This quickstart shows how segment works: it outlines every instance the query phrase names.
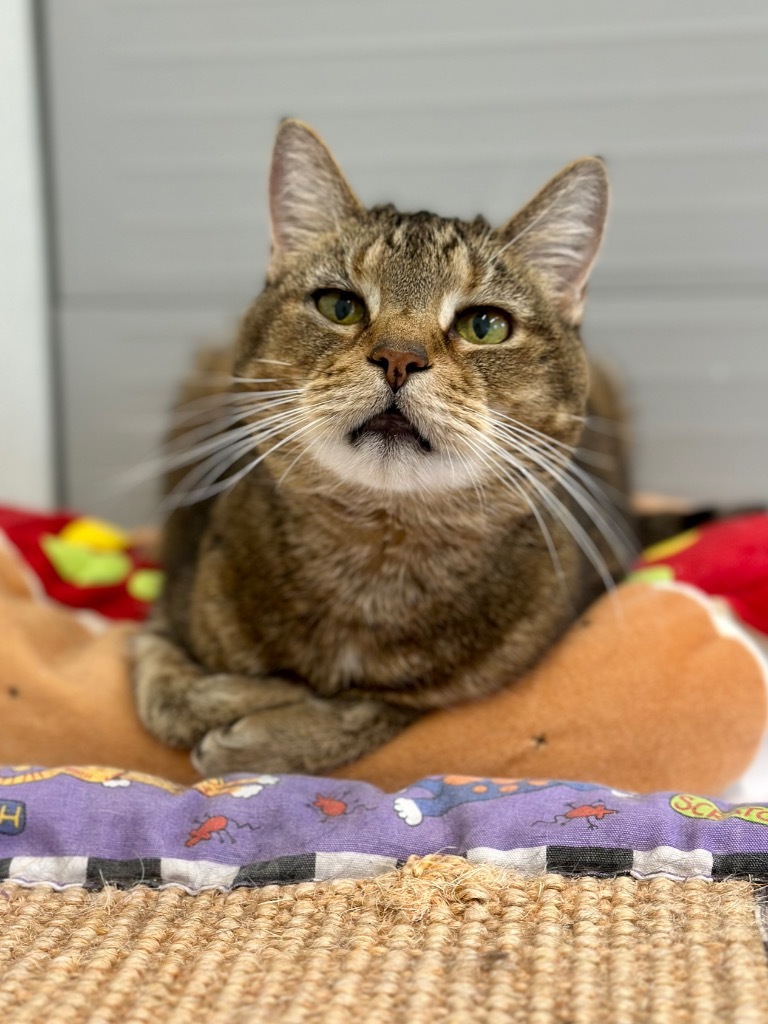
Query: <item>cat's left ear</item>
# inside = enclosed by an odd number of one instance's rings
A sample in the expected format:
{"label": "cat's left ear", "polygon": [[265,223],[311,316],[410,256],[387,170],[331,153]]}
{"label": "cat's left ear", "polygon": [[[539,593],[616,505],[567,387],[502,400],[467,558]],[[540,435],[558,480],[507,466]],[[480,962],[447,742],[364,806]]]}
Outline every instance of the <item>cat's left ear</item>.
{"label": "cat's left ear", "polygon": [[596,156],[575,160],[546,184],[521,211],[514,216],[500,232],[506,246],[520,255],[539,277],[555,306],[566,321],[576,325],[581,322],[587,281],[599,248],[605,225],[609,202],[609,184],[604,162]]}
{"label": "cat's left ear", "polygon": [[301,121],[291,119],[281,122],[274,145],[270,177],[269,192],[272,233],[272,264],[300,249],[315,245],[319,236],[334,230],[343,221],[361,210],[361,206],[327,147],[314,131]]}

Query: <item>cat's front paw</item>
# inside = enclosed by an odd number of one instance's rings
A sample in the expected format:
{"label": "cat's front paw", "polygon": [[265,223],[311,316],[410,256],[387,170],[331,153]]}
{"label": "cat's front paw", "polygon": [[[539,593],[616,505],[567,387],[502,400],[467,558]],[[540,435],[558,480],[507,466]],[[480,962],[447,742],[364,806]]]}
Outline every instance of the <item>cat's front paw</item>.
{"label": "cat's front paw", "polygon": [[193,750],[191,756],[192,763],[196,770],[206,777],[222,775],[231,772],[259,772],[282,773],[300,772],[304,770],[301,760],[286,742],[269,729],[269,721],[275,716],[265,713],[241,718],[230,724],[209,730]]}
{"label": "cat's front paw", "polygon": [[412,713],[373,701],[336,701],[309,697],[300,703],[269,708],[207,732],[194,749],[191,759],[195,768],[205,776],[237,771],[316,774],[352,761],[390,739],[412,718]]}

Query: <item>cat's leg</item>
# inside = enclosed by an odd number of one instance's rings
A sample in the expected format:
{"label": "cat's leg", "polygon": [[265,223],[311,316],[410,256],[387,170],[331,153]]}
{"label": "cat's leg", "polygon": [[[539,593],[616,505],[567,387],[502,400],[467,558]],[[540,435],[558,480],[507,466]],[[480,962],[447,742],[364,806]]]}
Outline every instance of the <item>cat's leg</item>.
{"label": "cat's leg", "polygon": [[228,726],[212,729],[202,738],[192,754],[193,765],[204,775],[216,775],[230,771],[319,773],[350,762],[378,747],[396,735],[419,714],[413,710],[400,708],[375,700],[325,699],[311,696],[302,703],[267,709],[244,717]]}
{"label": "cat's leg", "polygon": [[156,621],[149,624],[133,638],[133,666],[132,679],[135,703],[140,719],[151,733],[164,742],[174,747],[191,748],[213,727],[226,725],[254,712],[275,708],[287,711],[290,706],[303,704],[311,696],[305,687],[272,677],[249,677],[222,673],[208,674],[187,655],[164,630],[161,622]]}

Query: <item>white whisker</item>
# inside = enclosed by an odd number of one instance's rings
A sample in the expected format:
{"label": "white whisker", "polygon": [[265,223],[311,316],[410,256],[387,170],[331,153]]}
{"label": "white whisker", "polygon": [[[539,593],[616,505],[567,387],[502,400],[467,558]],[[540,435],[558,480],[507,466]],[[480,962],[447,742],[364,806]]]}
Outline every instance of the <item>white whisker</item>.
{"label": "white whisker", "polygon": [[235,474],[207,487],[197,489],[185,494],[184,499],[177,504],[189,505],[204,500],[231,488],[274,452],[316,425],[315,420],[302,426],[272,446],[265,452],[259,455]]}
{"label": "white whisker", "polygon": [[[570,600],[565,574],[555,545],[550,531],[535,503],[518,481],[511,477],[505,469],[500,469],[497,462],[491,463],[489,456],[481,451],[473,442],[466,439],[469,444],[484,464],[490,467],[494,471],[497,478],[522,498],[533,514],[548,551],[557,579],[566,599]],[[474,436],[484,444],[492,443],[488,437],[479,431],[475,431]]]}
{"label": "white whisker", "polygon": [[[515,432],[501,424],[496,424],[497,434],[515,446],[529,459],[562,486],[598,528],[625,569],[637,552],[628,529],[618,516],[608,517],[604,494],[600,492],[594,479],[545,443],[528,444],[521,432]],[[546,456],[547,449],[558,462],[555,466]],[[596,504],[595,498],[603,502],[603,509]],[[588,486],[582,486],[582,481]]]}
{"label": "white whisker", "polygon": [[216,430],[214,435],[191,447],[184,446],[183,438],[171,445],[168,451],[152,457],[122,475],[124,485],[129,486],[160,476],[195,462],[213,453],[221,454],[228,447],[242,438],[288,419],[295,414],[296,410],[286,410],[272,415],[264,419],[246,423],[239,427],[225,425]]}
{"label": "white whisker", "polygon": [[[497,455],[526,480],[535,490],[556,518],[561,521],[598,574],[606,590],[610,592],[615,589],[614,581],[606,562],[592,539],[568,508],[543,481],[539,480],[534,472],[516,459],[503,447],[489,437],[484,437],[485,443],[495,451]],[[560,481],[561,474],[554,474]]]}
{"label": "white whisker", "polygon": [[221,411],[227,411],[226,407],[239,405],[252,401],[263,402],[275,397],[284,397],[301,394],[304,389],[281,389],[266,391],[223,391],[185,402],[174,411],[171,416],[171,424],[176,425],[196,419],[212,419]]}
{"label": "white whisker", "polygon": [[229,468],[256,449],[259,444],[277,435],[284,429],[303,419],[300,414],[294,419],[265,432],[252,434],[231,445],[226,449],[215,453],[191,469],[169,495],[172,499],[176,494],[186,494],[194,493],[220,479]]}
{"label": "white whisker", "polygon": [[165,470],[176,469],[195,461],[199,458],[227,446],[243,437],[250,435],[297,415],[297,410],[290,409],[272,415],[263,420],[248,422],[239,427],[232,428],[222,431],[214,437],[189,448],[185,448],[175,454],[171,454],[160,459],[160,463]]}
{"label": "white whisker", "polygon": [[[536,439],[540,439],[561,449],[571,455],[578,455],[579,460],[590,465],[608,470],[613,467],[615,460],[612,456],[579,446],[570,445],[542,432],[535,428],[497,410],[492,410],[491,414],[495,417],[500,417],[515,427],[526,432]],[[580,417],[569,417],[575,419],[580,419]]]}
{"label": "white whisker", "polygon": [[[277,480],[278,487],[283,484],[291,471],[302,457],[308,453],[309,447],[305,446],[295,457]],[[328,438],[336,425],[332,422],[325,425],[325,429],[321,435],[321,441]],[[320,428],[323,424],[314,420],[314,426]]]}
{"label": "white whisker", "polygon": [[277,365],[281,365],[291,367],[295,367],[295,364],[285,361],[264,357],[248,356],[249,361],[259,361]]}
{"label": "white whisker", "polygon": [[258,413],[271,410],[287,404],[295,403],[293,396],[288,398],[276,399],[268,403],[254,403],[250,405],[243,404],[241,408],[235,412],[231,412],[226,416],[220,416],[199,427],[194,427],[177,434],[170,439],[168,446],[170,450],[175,450],[224,431],[239,422],[250,419]]}
{"label": "white whisker", "polygon": [[[295,395],[264,400],[241,402],[237,407],[224,410],[222,414],[217,421],[211,420],[199,429],[206,429],[211,426],[215,426],[215,422],[224,423],[229,420],[247,420],[252,423],[265,422],[276,410],[280,411],[281,407],[298,405]],[[198,428],[193,427],[189,430],[181,432],[174,437],[172,441],[183,441],[186,437]]]}

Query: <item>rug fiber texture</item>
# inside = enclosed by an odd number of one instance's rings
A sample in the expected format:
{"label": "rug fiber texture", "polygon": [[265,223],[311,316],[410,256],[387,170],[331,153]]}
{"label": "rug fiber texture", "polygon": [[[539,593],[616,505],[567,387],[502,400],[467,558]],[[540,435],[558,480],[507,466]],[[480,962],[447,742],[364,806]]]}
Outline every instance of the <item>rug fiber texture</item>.
{"label": "rug fiber texture", "polygon": [[768,1023],[766,958],[755,916],[753,887],[750,882],[544,876],[527,877],[507,869],[451,857],[412,858],[403,868],[372,878],[190,894],[177,887],[90,890],[76,886],[63,891],[5,883],[0,893],[0,997],[5,1017],[17,1024],[54,1021],[58,1024],[172,1024],[200,1019],[208,1024],[320,1024],[440,1024],[525,1022],[529,1024]]}

